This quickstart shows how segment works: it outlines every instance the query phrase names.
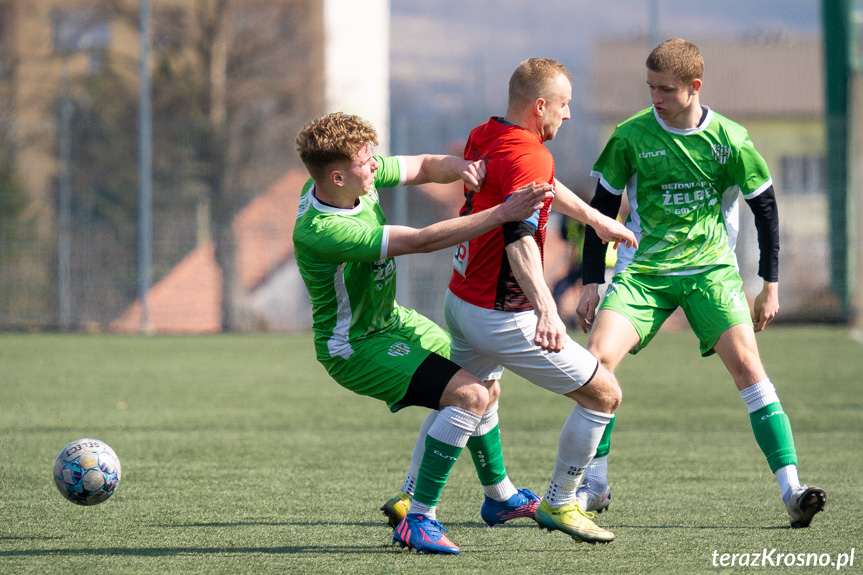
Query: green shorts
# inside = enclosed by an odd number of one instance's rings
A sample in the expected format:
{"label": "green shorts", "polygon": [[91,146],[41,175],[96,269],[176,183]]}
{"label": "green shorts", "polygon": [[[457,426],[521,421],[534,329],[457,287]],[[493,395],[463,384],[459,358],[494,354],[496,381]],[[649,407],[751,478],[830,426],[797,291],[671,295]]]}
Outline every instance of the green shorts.
{"label": "green shorts", "polygon": [[719,266],[698,274],[688,275],[655,275],[623,272],[614,276],[599,309],[614,310],[627,318],[634,326],[640,338],[640,342],[630,353],[636,353],[648,345],[666,319],[679,307],[683,309],[691,327],[700,341],[701,356],[708,356],[714,353],[714,347],[723,333],[732,326],[752,322],[749,305],[742,288],[742,281],[738,272],[733,266]]}
{"label": "green shorts", "polygon": [[448,333],[432,321],[410,309],[401,308],[401,323],[396,327],[350,343],[353,353],[346,359],[342,357],[321,357],[320,352],[318,359],[334,379],[342,386],[360,395],[366,395],[386,402],[391,411],[395,412],[405,406],[398,403],[405,395],[416,370],[432,352],[448,359],[450,355],[450,337]]}

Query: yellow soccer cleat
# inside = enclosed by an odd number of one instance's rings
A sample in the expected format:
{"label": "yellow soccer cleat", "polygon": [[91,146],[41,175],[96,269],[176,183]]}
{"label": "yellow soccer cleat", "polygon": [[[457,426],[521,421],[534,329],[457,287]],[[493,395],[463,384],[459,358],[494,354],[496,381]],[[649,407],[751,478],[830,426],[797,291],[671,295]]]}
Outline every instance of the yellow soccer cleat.
{"label": "yellow soccer cleat", "polygon": [[407,494],[400,491],[397,495],[387,501],[380,509],[387,518],[387,523],[391,528],[395,529],[399,524],[408,514],[411,506],[411,497]]}
{"label": "yellow soccer cleat", "polygon": [[600,543],[608,543],[614,540],[614,534],[599,527],[591,521],[595,514],[583,512],[577,503],[573,502],[553,509],[544,498],[536,511],[535,520],[541,528],[545,528],[549,531],[560,530],[579,542],[583,541],[591,544]]}

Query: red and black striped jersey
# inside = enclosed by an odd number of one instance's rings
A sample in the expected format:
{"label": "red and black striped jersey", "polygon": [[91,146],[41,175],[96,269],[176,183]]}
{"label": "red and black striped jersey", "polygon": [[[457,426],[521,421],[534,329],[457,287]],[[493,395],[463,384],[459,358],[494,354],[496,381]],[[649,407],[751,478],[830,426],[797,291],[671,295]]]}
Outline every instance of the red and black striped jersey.
{"label": "red and black striped jersey", "polygon": [[[465,201],[459,215],[476,213],[502,203],[519,187],[532,183],[554,183],[554,161],[551,153],[543,144],[540,136],[525,129],[506,122],[502,118],[495,117],[472,130],[465,147],[464,159],[473,160],[483,159],[486,163],[486,177],[479,191],[473,192],[465,188]],[[531,219],[516,224],[516,233],[509,233],[513,226],[497,228],[457,246],[453,261],[454,271],[448,287],[454,294],[465,301],[483,308],[505,311],[520,311],[532,309],[532,305],[519,286],[510,267],[505,249],[506,243],[514,238],[532,234],[543,257],[547,221],[552,200],[548,199]]]}

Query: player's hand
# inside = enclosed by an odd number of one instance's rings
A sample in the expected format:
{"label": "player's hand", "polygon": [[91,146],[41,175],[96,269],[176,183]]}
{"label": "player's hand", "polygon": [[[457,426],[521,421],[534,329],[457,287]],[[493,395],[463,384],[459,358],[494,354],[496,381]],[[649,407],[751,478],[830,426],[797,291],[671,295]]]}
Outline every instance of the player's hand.
{"label": "player's hand", "polygon": [[472,191],[478,191],[484,181],[486,174],[485,162],[482,160],[477,160],[479,161],[468,162],[461,174],[461,178],[467,188]]}
{"label": "player's hand", "polygon": [[602,215],[598,222],[592,226],[600,239],[605,243],[612,243],[615,250],[621,243],[628,247],[638,247],[638,242],[634,234],[626,226],[615,219]]}
{"label": "player's hand", "polygon": [[534,341],[536,345],[549,352],[559,352],[564,349],[567,337],[566,327],[564,323],[557,313],[541,313],[537,312],[538,318],[536,328]]}
{"label": "player's hand", "polygon": [[753,323],[755,332],[763,331],[779,312],[778,282],[765,282],[763,288],[759,295],[755,298]]}
{"label": "player's hand", "polygon": [[590,330],[596,317],[596,311],[599,303],[598,284],[588,284],[583,287],[582,294],[576,309],[576,313],[579,325],[583,332],[586,333]]}
{"label": "player's hand", "polygon": [[546,183],[540,184],[533,183],[521,187],[511,194],[502,205],[502,209],[505,210],[506,217],[506,221],[517,221],[527,219],[533,216],[536,211],[540,209],[545,201],[553,196],[553,188],[551,184]]}

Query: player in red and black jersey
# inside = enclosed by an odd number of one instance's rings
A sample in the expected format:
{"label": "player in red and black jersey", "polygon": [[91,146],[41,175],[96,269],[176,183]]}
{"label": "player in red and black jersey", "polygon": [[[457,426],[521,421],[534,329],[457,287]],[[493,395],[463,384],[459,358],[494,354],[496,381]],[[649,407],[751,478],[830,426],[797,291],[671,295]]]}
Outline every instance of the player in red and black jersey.
{"label": "player in red and black jersey", "polygon": [[[546,225],[552,202],[550,198],[531,219],[498,228],[459,246],[453,261],[454,271],[449,288],[457,297],[480,307],[504,311],[520,311],[532,309],[532,305],[516,280],[506,254],[505,246],[524,237],[533,236],[542,259],[544,252]],[[554,183],[554,160],[539,135],[498,117],[494,117],[472,131],[465,147],[464,157],[480,159],[494,165],[493,178],[486,181],[482,188],[482,194],[466,189],[466,200],[459,215],[475,213],[503,203],[512,191],[524,183]]]}
{"label": "player in red and black jersey", "polygon": [[445,300],[445,317],[452,336],[451,359],[489,383],[491,392],[499,393],[499,380],[505,367],[543,388],[578,401],[564,426],[559,439],[559,449],[548,489],[534,516],[540,526],[561,531],[580,541],[605,542],[613,540],[613,534],[596,526],[575,502],[575,490],[608,421],[621,401],[620,389],[612,373],[600,366],[594,357],[569,337],[543,275],[543,254],[548,213],[551,208],[592,226],[604,241],[636,246],[635,236],[621,224],[591,208],[554,178],[554,159],[543,143],[554,138],[563,121],[570,118],[571,76],[563,65],[552,59],[532,58],[521,63],[510,78],[508,109],[504,118],[494,117],[473,130],[465,148],[465,158],[482,159],[486,164],[486,180],[476,193],[467,192],[462,216],[500,205],[523,183],[554,183],[556,194],[527,220],[510,223],[458,246],[454,258],[454,271]]}

